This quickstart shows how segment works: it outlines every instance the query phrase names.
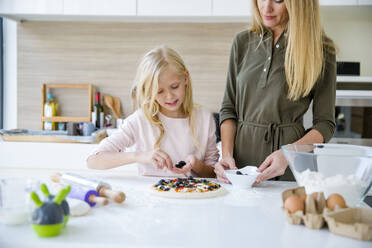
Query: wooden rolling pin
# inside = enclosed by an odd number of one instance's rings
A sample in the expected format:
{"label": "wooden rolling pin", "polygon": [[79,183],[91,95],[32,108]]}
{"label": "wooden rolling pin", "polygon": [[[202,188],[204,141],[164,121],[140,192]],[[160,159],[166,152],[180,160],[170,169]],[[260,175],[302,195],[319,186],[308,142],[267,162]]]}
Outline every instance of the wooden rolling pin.
{"label": "wooden rolling pin", "polygon": [[106,205],[109,203],[108,202],[107,198],[99,196],[98,192],[94,190],[86,188],[80,186],[75,184],[71,184],[71,189],[67,197],[82,200],[86,202],[92,207],[97,203],[100,205]]}
{"label": "wooden rolling pin", "polygon": [[75,184],[83,186],[94,190],[98,192],[99,196],[106,197],[107,197],[118,203],[122,203],[125,199],[125,195],[123,192],[112,190],[110,185],[104,182],[86,178],[76,174],[68,173],[63,174],[59,173],[56,174],[52,176],[51,177],[52,181],[59,183],[71,184]]}

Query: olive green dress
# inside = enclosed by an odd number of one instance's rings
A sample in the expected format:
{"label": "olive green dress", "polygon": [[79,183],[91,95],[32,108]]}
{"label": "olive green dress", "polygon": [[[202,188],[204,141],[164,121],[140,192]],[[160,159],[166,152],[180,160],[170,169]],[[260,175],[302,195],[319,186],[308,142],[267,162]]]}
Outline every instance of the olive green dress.
{"label": "olive green dress", "polygon": [[[312,128],[318,130],[324,138],[325,142],[329,141],[335,131],[335,122],[334,117],[336,85],[336,66],[335,55],[327,53],[324,73],[318,80],[308,96],[292,101],[287,98],[288,87],[286,82],[284,65],[286,46],[285,33],[281,35],[274,47],[272,31],[265,30],[263,37],[250,31],[243,31],[236,36],[233,42],[229,63],[226,88],[220,113],[220,123],[227,119],[233,119],[237,122],[234,150],[234,156],[238,169],[247,165],[259,166],[273,151],[277,150],[283,145],[292,143],[304,136],[306,132],[303,126],[303,116],[308,109],[313,100],[313,124]],[[285,174],[278,179],[282,180],[294,180],[291,172],[288,167]]]}

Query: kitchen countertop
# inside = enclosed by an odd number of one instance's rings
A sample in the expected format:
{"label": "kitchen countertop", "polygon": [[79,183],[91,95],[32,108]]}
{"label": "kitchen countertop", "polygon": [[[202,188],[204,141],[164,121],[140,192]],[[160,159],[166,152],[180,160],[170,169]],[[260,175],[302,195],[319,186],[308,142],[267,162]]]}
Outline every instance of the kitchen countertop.
{"label": "kitchen countertop", "polygon": [[[189,200],[160,198],[149,193],[149,187],[160,178],[138,176],[133,172],[89,172],[85,171],[81,174],[96,176],[112,185],[114,189],[124,190],[128,199],[122,204],[116,204],[112,202],[106,206],[93,207],[86,216],[76,217],[71,217],[66,227],[59,236],[51,238],[38,238],[29,225],[9,226],[0,223],[0,247],[51,247],[55,248],[64,247],[94,248],[103,247],[242,247],[314,247],[371,247],[371,242],[361,241],[335,235],[324,228],[320,230],[311,230],[302,225],[292,225],[287,223],[282,211],[281,191],[297,186],[294,182],[279,182],[271,181],[265,182],[249,190],[238,190],[229,185],[223,185],[229,192],[226,196],[208,199],[195,199]],[[48,178],[53,172],[52,170],[32,170],[0,169],[1,178],[12,175],[32,177],[51,184]]]}

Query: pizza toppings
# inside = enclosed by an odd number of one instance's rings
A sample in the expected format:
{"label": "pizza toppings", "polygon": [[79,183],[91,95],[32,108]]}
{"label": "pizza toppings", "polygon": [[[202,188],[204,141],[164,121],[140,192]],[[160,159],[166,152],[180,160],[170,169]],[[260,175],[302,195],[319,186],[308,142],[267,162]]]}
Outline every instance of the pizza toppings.
{"label": "pizza toppings", "polygon": [[184,167],[186,164],[186,162],[181,160],[181,161],[178,162],[175,166],[175,167],[180,168]]}
{"label": "pizza toppings", "polygon": [[153,186],[154,189],[161,192],[162,191],[173,191],[181,193],[192,192],[201,192],[199,193],[218,190],[222,186],[218,184],[205,179],[200,179],[192,178],[194,177],[190,176],[187,178],[165,179],[161,179],[158,183]]}

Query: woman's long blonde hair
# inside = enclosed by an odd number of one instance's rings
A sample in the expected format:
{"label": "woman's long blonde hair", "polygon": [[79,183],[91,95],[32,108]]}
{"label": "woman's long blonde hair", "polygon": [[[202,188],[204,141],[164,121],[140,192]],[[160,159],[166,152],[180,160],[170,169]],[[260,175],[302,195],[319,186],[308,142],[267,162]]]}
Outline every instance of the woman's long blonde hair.
{"label": "woman's long blonde hair", "polygon": [[[321,25],[318,0],[284,0],[285,5],[288,13],[287,31],[286,38],[287,46],[285,56],[285,73],[288,86],[288,99],[293,100],[297,100],[308,95],[315,84],[319,77],[322,77],[324,69],[326,56],[325,53],[328,52],[335,54],[335,45],[325,34]],[[252,0],[253,19],[251,31],[258,34],[264,34],[264,28],[257,4],[257,0]]]}
{"label": "woman's long blonde hair", "polygon": [[192,88],[190,76],[184,62],[178,53],[174,50],[165,46],[161,46],[153,49],[146,54],[142,59],[138,67],[134,87],[131,91],[136,93],[137,106],[144,112],[145,116],[150,122],[158,127],[161,132],[154,145],[155,149],[160,147],[160,144],[165,132],[164,127],[158,115],[160,108],[159,103],[155,100],[158,93],[159,78],[160,74],[170,67],[174,70],[181,76],[185,76],[187,81],[188,81],[185,87],[185,97],[183,102],[181,105],[181,109],[184,115],[189,117],[189,126],[195,143],[198,147],[198,143],[195,137],[194,132],[193,110],[194,106],[192,94]]}

